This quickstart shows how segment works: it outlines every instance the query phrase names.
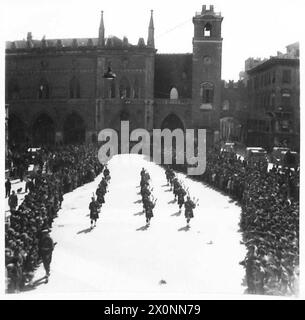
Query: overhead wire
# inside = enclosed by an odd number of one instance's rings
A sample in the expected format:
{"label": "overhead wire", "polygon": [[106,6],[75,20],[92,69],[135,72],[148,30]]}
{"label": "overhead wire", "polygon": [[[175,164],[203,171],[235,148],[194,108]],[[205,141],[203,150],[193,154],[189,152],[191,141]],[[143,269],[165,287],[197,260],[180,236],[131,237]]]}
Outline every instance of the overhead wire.
{"label": "overhead wire", "polygon": [[180,23],[172,28],[170,29],[169,29],[163,33],[156,36],[155,39],[160,39],[158,38],[162,37],[167,34],[181,27],[187,23],[191,21],[192,21],[189,17],[188,19],[181,23]]}

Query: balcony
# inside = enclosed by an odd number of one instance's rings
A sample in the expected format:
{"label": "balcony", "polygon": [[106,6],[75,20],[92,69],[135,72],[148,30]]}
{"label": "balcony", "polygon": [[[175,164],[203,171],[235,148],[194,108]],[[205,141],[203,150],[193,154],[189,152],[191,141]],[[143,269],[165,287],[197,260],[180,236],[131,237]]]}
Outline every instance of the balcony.
{"label": "balcony", "polygon": [[190,104],[192,103],[192,99],[188,98],[184,98],[186,99],[154,99],[154,100],[156,104],[165,105],[183,105]]}

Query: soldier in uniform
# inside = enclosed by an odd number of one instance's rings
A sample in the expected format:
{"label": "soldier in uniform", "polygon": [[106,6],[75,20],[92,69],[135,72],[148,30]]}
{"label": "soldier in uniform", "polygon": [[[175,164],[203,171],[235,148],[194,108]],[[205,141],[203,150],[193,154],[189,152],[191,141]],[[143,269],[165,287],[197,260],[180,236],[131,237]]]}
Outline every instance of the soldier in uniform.
{"label": "soldier in uniform", "polygon": [[174,201],[175,199],[175,202],[178,195],[178,190],[179,190],[181,186],[177,178],[174,178],[173,183],[173,192],[175,197]]}
{"label": "soldier in uniform", "polygon": [[10,195],[11,187],[11,183],[9,179],[7,179],[5,183],[6,196],[4,197],[9,197]]}
{"label": "soldier in uniform", "polygon": [[46,275],[47,281],[50,274],[50,265],[51,263],[53,250],[56,243],[55,244],[49,234],[49,229],[43,229],[42,232],[41,238],[39,244],[39,252],[42,259],[43,265],[45,269],[46,273]]}
{"label": "soldier in uniform", "polygon": [[178,190],[178,198],[179,212],[181,212],[181,209],[184,204],[185,201],[184,198],[186,194],[186,192],[181,186]]}
{"label": "soldier in uniform", "polygon": [[94,226],[96,226],[96,222],[99,217],[98,212],[99,206],[97,202],[93,196],[92,199],[92,200],[89,205],[90,212],[91,226],[91,230],[93,227],[93,223],[94,221]]}
{"label": "soldier in uniform", "polygon": [[194,217],[193,213],[193,209],[197,206],[196,205],[191,199],[189,195],[187,198],[187,201],[185,203],[185,216],[187,223],[188,228],[189,226],[190,219]]}
{"label": "soldier in uniform", "polygon": [[153,216],[153,208],[154,208],[156,203],[156,199],[154,200],[152,200],[148,198],[145,202],[145,213],[147,226],[151,225],[150,224],[150,221]]}
{"label": "soldier in uniform", "polygon": [[110,172],[107,166],[106,165],[103,173],[103,174],[106,180],[109,181],[110,179]]}
{"label": "soldier in uniform", "polygon": [[16,195],[14,190],[13,190],[11,195],[9,196],[8,203],[11,211],[15,210],[18,204],[18,199],[17,195]]}

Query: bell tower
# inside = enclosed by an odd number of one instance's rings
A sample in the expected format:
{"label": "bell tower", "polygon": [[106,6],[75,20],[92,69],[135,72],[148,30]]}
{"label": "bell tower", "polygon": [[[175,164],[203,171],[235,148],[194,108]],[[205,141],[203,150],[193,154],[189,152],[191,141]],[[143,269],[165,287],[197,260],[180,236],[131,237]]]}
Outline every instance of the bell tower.
{"label": "bell tower", "polygon": [[216,136],[219,129],[219,118],[221,99],[220,100],[221,86],[221,71],[222,49],[221,24],[223,19],[220,13],[214,12],[214,5],[209,6],[203,5],[201,12],[197,12],[193,18],[194,29],[193,46],[192,79],[192,95],[193,105],[192,109],[193,125],[196,128],[203,128],[207,129],[207,138],[209,133]]}

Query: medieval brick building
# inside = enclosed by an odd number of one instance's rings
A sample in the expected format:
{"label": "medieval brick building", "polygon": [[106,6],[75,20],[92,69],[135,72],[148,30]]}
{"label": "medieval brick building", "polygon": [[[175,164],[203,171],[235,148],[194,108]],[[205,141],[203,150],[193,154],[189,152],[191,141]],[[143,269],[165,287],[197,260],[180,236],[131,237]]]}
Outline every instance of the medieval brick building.
{"label": "medieval brick building", "polygon": [[[206,128],[208,132],[208,140],[213,141],[219,134],[219,116],[221,100],[221,66],[222,48],[221,25],[223,17],[214,11],[213,5],[208,8],[204,5],[201,12],[195,13],[194,20],[193,54],[157,54],[154,41],[154,26],[152,12],[150,17],[147,42],[141,37],[136,45],[129,44],[127,37],[121,40],[115,37],[105,38],[105,30],[102,11],[98,38],[64,39],[50,39],[34,40],[29,32],[26,40],[6,42],[6,102],[9,107],[9,143],[26,143],[33,145],[60,143],[78,143],[96,140],[98,132],[104,128],[120,129],[120,120],[130,120],[130,130],[137,128],[145,128],[149,130],[156,128]],[[109,80],[103,76],[109,68],[116,74],[115,79]]]}

